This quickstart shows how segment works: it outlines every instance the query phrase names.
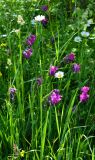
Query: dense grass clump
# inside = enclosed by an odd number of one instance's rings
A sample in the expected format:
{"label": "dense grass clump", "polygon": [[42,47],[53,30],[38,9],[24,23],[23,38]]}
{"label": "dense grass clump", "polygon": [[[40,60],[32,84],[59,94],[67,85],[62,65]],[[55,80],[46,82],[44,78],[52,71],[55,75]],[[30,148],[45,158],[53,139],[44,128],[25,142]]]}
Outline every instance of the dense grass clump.
{"label": "dense grass clump", "polygon": [[0,160],[51,160],[95,160],[95,123],[94,125],[95,117],[95,43],[95,4],[94,0],[83,1],[81,0],[60,1],[42,0],[44,1],[30,0],[25,1],[23,0],[1,0],[0,5],[0,81],[0,155]]}

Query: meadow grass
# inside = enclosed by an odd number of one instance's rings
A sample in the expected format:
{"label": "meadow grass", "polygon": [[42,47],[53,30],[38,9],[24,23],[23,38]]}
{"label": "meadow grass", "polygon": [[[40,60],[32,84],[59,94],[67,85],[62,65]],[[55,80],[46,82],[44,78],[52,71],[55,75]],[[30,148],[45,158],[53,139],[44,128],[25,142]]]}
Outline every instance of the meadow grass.
{"label": "meadow grass", "polygon": [[[95,92],[94,90],[95,86],[94,76],[95,78],[95,53],[94,55],[95,47],[95,29],[94,25],[95,15],[94,17],[95,12],[93,8],[95,4],[94,0],[85,1],[83,6],[81,1],[74,0],[66,1],[46,1],[26,0],[28,1],[20,0],[1,0],[0,3],[0,78],[0,152],[0,160],[79,160],[95,160],[95,124],[94,126],[95,118],[95,98],[94,100]],[[39,22],[34,20],[37,15],[41,15],[45,16],[45,20]],[[27,44],[27,39],[29,41],[30,34],[35,36],[37,40],[30,40],[31,45]],[[85,86],[90,89],[86,92],[81,89]],[[60,71],[61,72],[58,78],[54,75]],[[51,71],[52,66],[57,67],[56,72],[54,67]],[[45,5],[44,9],[41,7]],[[32,51],[27,49],[32,49]]]}

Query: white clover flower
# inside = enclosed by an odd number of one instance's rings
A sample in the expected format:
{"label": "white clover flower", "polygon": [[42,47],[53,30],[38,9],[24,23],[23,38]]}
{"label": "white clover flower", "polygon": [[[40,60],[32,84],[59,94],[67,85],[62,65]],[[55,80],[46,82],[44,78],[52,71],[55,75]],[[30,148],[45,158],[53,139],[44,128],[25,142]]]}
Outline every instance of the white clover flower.
{"label": "white clover flower", "polygon": [[76,36],[74,39],[75,42],[81,42],[82,40],[80,36]]}
{"label": "white clover flower", "polygon": [[87,37],[91,34],[89,32],[83,31],[82,30],[81,34],[83,37]]}
{"label": "white clover flower", "polygon": [[63,78],[64,74],[65,73],[61,71],[57,71],[59,72],[56,72],[54,76],[56,77],[54,78],[60,78],[58,79]]}
{"label": "white clover flower", "polygon": [[21,25],[24,25],[25,23],[25,21],[24,21],[22,16],[20,15],[18,15],[17,23]]}
{"label": "white clover flower", "polygon": [[34,20],[40,22],[45,19],[45,16],[41,15],[39,15],[35,17]]}

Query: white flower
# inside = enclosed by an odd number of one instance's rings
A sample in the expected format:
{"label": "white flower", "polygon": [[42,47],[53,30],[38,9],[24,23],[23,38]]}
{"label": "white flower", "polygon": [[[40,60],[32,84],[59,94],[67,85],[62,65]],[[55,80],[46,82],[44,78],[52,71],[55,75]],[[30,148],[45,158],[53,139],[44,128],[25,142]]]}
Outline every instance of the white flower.
{"label": "white flower", "polygon": [[82,30],[81,34],[83,37],[87,37],[91,34],[89,32],[83,31]]}
{"label": "white flower", "polygon": [[89,19],[87,22],[87,24],[85,24],[89,27],[92,23],[93,25],[93,19]]}
{"label": "white flower", "polygon": [[45,16],[41,15],[39,15],[35,17],[34,20],[39,22],[45,19]]}
{"label": "white flower", "polygon": [[17,19],[18,24],[24,25],[25,23],[25,21],[24,21],[22,16],[20,15],[18,15],[18,21]]}
{"label": "white flower", "polygon": [[20,29],[14,29],[10,32],[13,33],[14,32],[18,34],[20,31]]}
{"label": "white flower", "polygon": [[80,36],[76,36],[74,39],[75,42],[81,42],[82,40]]}
{"label": "white flower", "polygon": [[2,34],[4,35],[0,35],[0,37],[7,37],[7,34]]}
{"label": "white flower", "polygon": [[57,71],[59,72],[56,72],[54,76],[56,77],[54,78],[63,78],[64,74],[65,73],[61,71]]}

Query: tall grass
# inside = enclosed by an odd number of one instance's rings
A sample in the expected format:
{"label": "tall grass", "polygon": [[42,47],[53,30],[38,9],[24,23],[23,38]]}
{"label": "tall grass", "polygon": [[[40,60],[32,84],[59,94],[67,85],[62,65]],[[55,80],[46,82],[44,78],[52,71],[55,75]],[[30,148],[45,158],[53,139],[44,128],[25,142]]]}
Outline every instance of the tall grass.
{"label": "tall grass", "polygon": [[[2,0],[0,3],[0,11],[1,9],[0,18],[1,22],[0,31],[0,87],[1,85],[0,94],[0,160],[7,160],[21,159],[30,160],[80,160],[95,160],[95,150],[94,137],[95,127],[94,123],[95,119],[94,108],[95,102],[94,98],[95,94],[94,90],[95,62],[95,56],[94,52],[95,48],[94,41],[95,43],[95,34],[94,21],[90,26],[85,28],[88,19],[94,19],[94,11],[92,6],[95,5],[94,1],[92,2],[88,1],[88,5],[85,4],[86,9],[82,8],[81,1],[59,1],[35,1],[18,1]],[[32,46],[33,55],[27,60],[22,54],[28,46],[26,40],[30,33],[36,35],[36,40]],[[51,105],[49,102],[49,97],[54,89],[59,89],[63,99],[56,105]],[[50,76],[49,71],[51,65],[57,66],[60,71],[64,72],[64,76],[62,79],[58,79],[53,76]],[[85,103],[81,102],[79,97],[81,93],[81,88],[84,86],[90,86],[89,98]],[[48,22],[44,27],[40,21],[40,23],[33,23],[34,17],[41,14],[47,16]],[[64,62],[64,57],[72,52],[75,52],[75,61],[68,63]],[[73,72],[72,67],[74,63],[80,64],[80,72],[76,73]],[[17,23],[18,14],[22,16],[26,24],[22,25]],[[91,35],[88,37],[82,37],[80,33],[84,30],[88,31]],[[17,89],[12,100],[9,90],[12,87]],[[48,10],[44,11],[40,10],[42,5],[48,5]],[[81,37],[81,42],[75,42],[74,39],[77,35]],[[42,81],[40,86],[37,81],[40,77]]]}

